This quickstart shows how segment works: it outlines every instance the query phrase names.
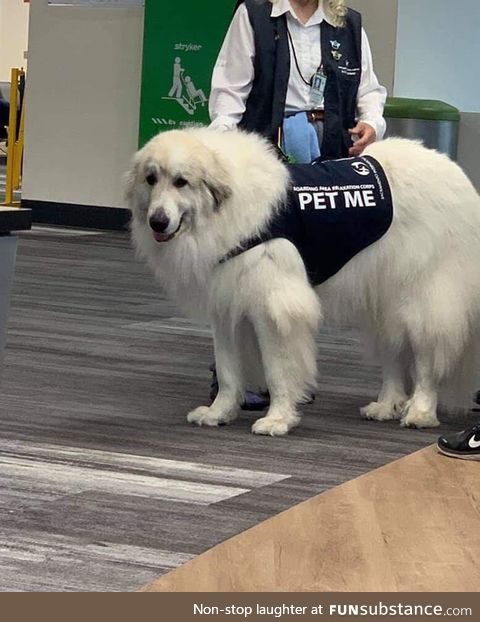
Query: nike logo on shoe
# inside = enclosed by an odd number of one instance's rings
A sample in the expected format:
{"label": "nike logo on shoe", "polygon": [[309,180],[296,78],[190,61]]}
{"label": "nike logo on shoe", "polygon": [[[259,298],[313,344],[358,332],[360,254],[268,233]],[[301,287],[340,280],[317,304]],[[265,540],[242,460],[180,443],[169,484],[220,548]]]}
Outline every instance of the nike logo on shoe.
{"label": "nike logo on shoe", "polygon": [[480,440],[476,441],[475,436],[473,436],[469,439],[468,443],[469,447],[473,449],[475,449],[480,448]]}

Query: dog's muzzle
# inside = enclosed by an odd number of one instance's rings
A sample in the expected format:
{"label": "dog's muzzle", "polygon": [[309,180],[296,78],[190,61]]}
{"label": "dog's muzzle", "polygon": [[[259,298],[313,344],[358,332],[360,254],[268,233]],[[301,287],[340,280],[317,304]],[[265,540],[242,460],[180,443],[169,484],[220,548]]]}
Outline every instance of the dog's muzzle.
{"label": "dog's muzzle", "polygon": [[166,242],[174,238],[180,229],[182,225],[183,219],[183,215],[176,230],[172,233],[165,233],[168,228],[170,224],[169,218],[162,214],[163,215],[152,215],[149,220],[149,225],[153,232],[154,237],[157,242]]}

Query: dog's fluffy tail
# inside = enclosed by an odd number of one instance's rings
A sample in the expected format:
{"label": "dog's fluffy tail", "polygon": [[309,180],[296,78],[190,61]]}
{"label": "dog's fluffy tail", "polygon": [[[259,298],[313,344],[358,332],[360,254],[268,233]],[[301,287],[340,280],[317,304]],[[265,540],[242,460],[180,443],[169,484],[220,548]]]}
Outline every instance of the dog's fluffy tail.
{"label": "dog's fluffy tail", "polygon": [[279,332],[282,336],[287,338],[297,329],[300,324],[304,324],[306,329],[314,333],[317,331],[322,319],[322,313],[319,299],[312,288],[305,283],[296,278],[292,278],[284,277],[282,287],[269,294],[267,301],[268,314],[277,327]]}

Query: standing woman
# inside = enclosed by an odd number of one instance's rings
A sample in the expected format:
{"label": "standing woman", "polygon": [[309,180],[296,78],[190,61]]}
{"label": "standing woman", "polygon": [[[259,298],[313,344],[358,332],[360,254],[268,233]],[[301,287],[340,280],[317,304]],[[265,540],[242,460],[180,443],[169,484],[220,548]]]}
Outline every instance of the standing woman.
{"label": "standing woman", "polygon": [[387,90],[379,84],[374,72],[370,47],[359,13],[346,7],[343,0],[246,0],[239,2],[214,69],[209,107],[212,127],[225,130],[237,127],[261,133],[277,144],[296,162],[310,162],[316,158],[331,159],[361,154],[367,145],[383,137],[385,130],[383,113]]}

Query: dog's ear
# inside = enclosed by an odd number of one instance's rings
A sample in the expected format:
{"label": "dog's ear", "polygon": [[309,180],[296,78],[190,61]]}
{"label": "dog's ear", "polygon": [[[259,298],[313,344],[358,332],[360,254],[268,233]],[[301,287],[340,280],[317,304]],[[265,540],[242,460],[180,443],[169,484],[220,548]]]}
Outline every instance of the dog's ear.
{"label": "dog's ear", "polygon": [[204,175],[204,182],[212,196],[214,200],[216,210],[220,209],[221,205],[232,195],[231,180],[227,170],[215,154],[212,154],[212,160],[211,165]]}
{"label": "dog's ear", "polygon": [[139,159],[137,155],[133,159],[132,164],[129,171],[124,174],[123,183],[124,181],[124,197],[127,204],[131,210],[132,206],[134,195],[134,191],[137,179],[139,164]]}

